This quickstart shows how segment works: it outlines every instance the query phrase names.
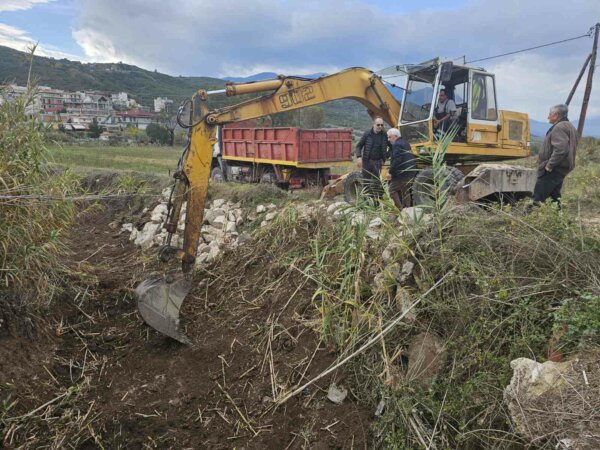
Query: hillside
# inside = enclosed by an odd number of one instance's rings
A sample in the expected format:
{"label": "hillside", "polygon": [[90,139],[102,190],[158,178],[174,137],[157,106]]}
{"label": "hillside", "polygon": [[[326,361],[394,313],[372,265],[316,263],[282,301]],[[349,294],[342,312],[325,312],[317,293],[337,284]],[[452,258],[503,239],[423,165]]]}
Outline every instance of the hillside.
{"label": "hillside", "polygon": [[[81,90],[98,90],[112,92],[126,92],[143,105],[151,106],[154,98],[161,96],[172,98],[176,105],[199,89],[217,89],[222,87],[225,81],[220,79],[207,77],[176,77],[142,69],[136,66],[120,63],[110,64],[90,63],[34,56],[33,71],[39,85],[72,91]],[[347,126],[358,128],[368,128],[370,121],[365,109],[354,101],[337,101],[324,106],[326,114],[325,121],[326,125]],[[13,83],[26,85],[28,67],[28,57],[25,53],[0,45],[0,84]],[[211,102],[214,107],[219,107],[239,101],[239,99],[228,99],[223,96],[216,96]]]}

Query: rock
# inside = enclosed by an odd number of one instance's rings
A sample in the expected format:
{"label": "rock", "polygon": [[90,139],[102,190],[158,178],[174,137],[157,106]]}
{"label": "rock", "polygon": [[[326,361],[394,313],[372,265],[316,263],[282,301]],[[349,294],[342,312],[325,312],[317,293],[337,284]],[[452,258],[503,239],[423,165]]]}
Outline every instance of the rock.
{"label": "rock", "polygon": [[131,241],[135,241],[137,239],[139,232],[136,228],[133,228],[130,235],[129,240]]}
{"label": "rock", "polygon": [[133,224],[131,223],[126,223],[122,225],[120,231],[122,232],[120,233],[127,232],[132,233],[134,229]]}
{"label": "rock", "polygon": [[210,224],[216,217],[217,216],[214,210],[210,209],[205,209],[204,212],[203,219],[203,223],[206,224]]}
{"label": "rock", "polygon": [[220,208],[227,203],[225,199],[215,199],[212,204],[212,207],[213,209]]}
{"label": "rock", "polygon": [[368,228],[365,234],[369,238],[375,240],[379,239],[381,236],[380,232],[377,230],[370,228]]}
{"label": "rock", "polygon": [[270,211],[277,209],[277,205],[276,205],[272,203],[269,204],[265,207]]}
{"label": "rock", "polygon": [[168,187],[164,189],[161,194],[165,202],[169,202],[168,201],[171,195],[172,189],[172,187]]}
{"label": "rock", "polygon": [[166,204],[162,203],[157,206],[156,206],[152,212],[151,217],[151,221],[155,223],[159,223],[163,222],[166,216],[168,209]]}
{"label": "rock", "polygon": [[220,246],[218,241],[217,240],[213,240],[208,244],[209,250],[213,248],[219,248]]}
{"label": "rock", "polygon": [[216,228],[222,228],[223,226],[227,221],[225,214],[216,216],[210,224]]}
{"label": "rock", "polygon": [[375,217],[377,218],[372,219],[369,224],[369,228],[379,228],[383,226],[383,220],[379,217]]}
{"label": "rock", "polygon": [[410,261],[406,261],[403,265],[398,280],[401,283],[405,283],[409,278],[411,276],[414,269],[414,263]]}
{"label": "rock", "polygon": [[195,264],[198,266],[205,264],[206,264],[209,257],[209,253],[207,252],[203,252],[198,255],[196,259]]}
{"label": "rock", "polygon": [[382,254],[382,258],[383,262],[387,264],[393,261],[393,259],[397,253],[401,252],[401,245],[397,242],[391,242],[384,250]]}
{"label": "rock", "polygon": [[260,225],[262,227],[264,227],[268,225],[268,222],[264,220],[263,220]]}
{"label": "rock", "polygon": [[235,212],[233,211],[229,211],[227,214],[227,221],[230,222],[235,222],[237,218]]}
{"label": "rock", "polygon": [[364,224],[366,220],[366,218],[365,214],[361,212],[356,212],[358,213],[353,214],[351,221],[351,225],[355,226]]}
{"label": "rock", "polygon": [[598,431],[600,427],[600,420],[595,412],[600,400],[600,375],[597,369],[600,354],[596,350],[574,356],[571,360],[560,362],[548,361],[541,363],[525,358],[519,358],[512,361],[513,376],[509,385],[504,389],[504,400],[516,429],[520,434],[533,443],[538,443],[551,437],[556,444],[556,448],[583,450],[598,449]]}
{"label": "rock", "polygon": [[256,213],[258,214],[266,212],[266,207],[263,205],[258,205],[256,208]]}
{"label": "rock", "polygon": [[374,277],[373,285],[378,292],[388,292],[392,287],[396,286],[399,277],[401,272],[400,265],[397,263],[395,263],[390,265],[385,268],[379,273]]}
{"label": "rock", "polygon": [[407,352],[408,362],[407,375],[409,379],[421,382],[428,383],[442,370],[445,360],[444,348],[442,339],[433,334],[426,332],[419,334],[411,339],[409,343]]}
{"label": "rock", "polygon": [[135,245],[140,246],[144,250],[151,248],[153,244],[154,236],[159,232],[161,228],[161,224],[150,222],[145,224],[143,229],[138,234],[135,240]]}
{"label": "rock", "polygon": [[277,212],[270,212],[266,214],[265,219],[266,221],[270,221],[274,219],[277,215]]}
{"label": "rock", "polygon": [[210,251],[210,247],[209,245],[205,243],[201,243],[198,247],[198,254],[207,253]]}
{"label": "rock", "polygon": [[247,219],[251,222],[256,221],[258,217],[256,212],[254,211],[253,211],[248,214]]}
{"label": "rock", "polygon": [[221,252],[220,248],[217,246],[213,246],[212,248],[211,246],[209,253],[209,257],[207,261],[210,262],[215,261],[220,254]]}
{"label": "rock", "polygon": [[386,405],[386,401],[385,397],[381,399],[376,408],[375,413],[374,412],[375,417],[378,417],[382,415]]}
{"label": "rock", "polygon": [[237,217],[235,221],[236,227],[242,226],[241,225],[245,222],[244,221],[242,217]]}
{"label": "rock", "polygon": [[428,223],[432,218],[431,214],[425,214],[424,209],[420,207],[409,207],[402,209],[398,218],[398,222],[404,223],[408,225],[413,225],[417,224]]}
{"label": "rock", "polygon": [[331,215],[335,212],[342,207],[346,206],[349,204],[345,202],[334,202],[327,207],[327,214]]}
{"label": "rock", "polygon": [[236,233],[237,231],[236,226],[236,222],[234,221],[228,221],[225,228],[225,232],[228,233]]}
{"label": "rock", "polygon": [[405,289],[398,286],[394,300],[401,314],[405,314],[403,321],[407,323],[413,323],[416,319],[416,313],[415,309],[411,307],[413,303],[410,293]]}
{"label": "rock", "polygon": [[328,390],[327,398],[334,403],[340,404],[344,401],[348,394],[347,389],[340,385],[339,387],[334,383],[332,383]]}

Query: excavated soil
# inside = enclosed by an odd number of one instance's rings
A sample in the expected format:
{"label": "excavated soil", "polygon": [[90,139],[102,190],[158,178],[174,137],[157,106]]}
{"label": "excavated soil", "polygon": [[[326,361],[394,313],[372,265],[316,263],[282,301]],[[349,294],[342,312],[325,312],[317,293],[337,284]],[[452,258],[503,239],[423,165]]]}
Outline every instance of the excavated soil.
{"label": "excavated soil", "polygon": [[[129,242],[127,233],[121,233],[118,224],[124,217],[138,212],[139,206],[118,202],[80,216],[70,238],[71,253],[66,262],[71,271],[69,288],[48,309],[46,315],[34,318],[34,330],[11,331],[0,336],[0,396],[14,403],[10,414],[34,418],[63,399],[60,393],[69,392],[83,416],[69,419],[86,425],[85,438],[77,439],[76,448],[152,448],[277,448],[367,448],[370,440],[369,424],[372,412],[357,404],[351,392],[342,404],[334,404],[326,398],[330,383],[344,383],[344,372],[331,374],[277,408],[272,399],[320,373],[336,360],[310,326],[312,288],[300,276],[263,257],[244,259],[243,251],[225,253],[227,262],[196,274],[197,287],[182,308],[183,326],[195,345],[185,346],[162,336],[146,326],[138,315],[132,289],[155,267],[155,259],[143,254]],[[23,430],[2,430],[7,448],[33,448],[23,439]],[[46,418],[35,421],[40,433],[59,435],[58,425],[63,422]],[[68,445],[75,432],[70,431],[59,447]],[[279,288],[264,289],[271,282]]]}

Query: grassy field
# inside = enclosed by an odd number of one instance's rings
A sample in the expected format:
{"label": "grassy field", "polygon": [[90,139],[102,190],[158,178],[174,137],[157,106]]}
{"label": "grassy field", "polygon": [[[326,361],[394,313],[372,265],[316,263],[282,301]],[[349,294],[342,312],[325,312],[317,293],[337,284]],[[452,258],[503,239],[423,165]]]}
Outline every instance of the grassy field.
{"label": "grassy field", "polygon": [[69,167],[81,171],[96,169],[106,169],[118,171],[132,171],[162,175],[166,175],[175,170],[181,151],[180,147],[158,147],[150,146],[128,147],[95,147],[73,146],[49,146],[52,161],[56,164]]}

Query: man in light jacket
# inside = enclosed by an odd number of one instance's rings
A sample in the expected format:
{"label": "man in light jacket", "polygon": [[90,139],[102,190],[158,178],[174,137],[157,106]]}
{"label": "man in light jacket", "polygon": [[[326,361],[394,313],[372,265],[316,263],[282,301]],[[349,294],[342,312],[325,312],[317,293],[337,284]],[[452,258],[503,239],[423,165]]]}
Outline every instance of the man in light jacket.
{"label": "man in light jacket", "polygon": [[533,195],[533,205],[538,206],[549,197],[560,206],[561,190],[565,176],[575,168],[576,149],[579,139],[578,132],[568,119],[568,106],[561,104],[550,108],[548,119],[552,126],[547,132],[538,157],[537,179]]}

